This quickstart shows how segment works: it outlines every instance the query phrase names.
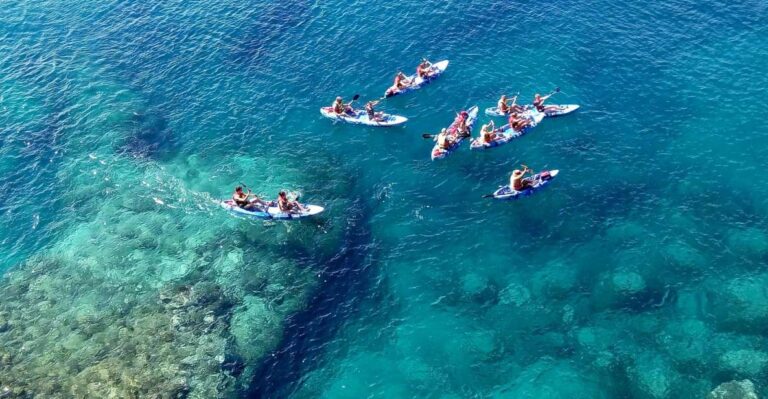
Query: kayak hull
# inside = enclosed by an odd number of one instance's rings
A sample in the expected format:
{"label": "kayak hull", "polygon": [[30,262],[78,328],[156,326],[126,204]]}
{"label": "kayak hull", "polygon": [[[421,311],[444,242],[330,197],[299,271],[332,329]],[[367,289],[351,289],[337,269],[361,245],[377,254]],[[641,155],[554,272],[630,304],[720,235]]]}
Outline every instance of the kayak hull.
{"label": "kayak hull", "polygon": [[406,117],[395,115],[380,113],[380,117],[374,120],[370,120],[366,112],[362,111],[354,111],[350,113],[339,115],[333,112],[331,107],[322,107],[320,112],[324,117],[335,120],[351,124],[357,124],[369,126],[384,127],[388,127],[400,125],[408,121]]}
{"label": "kayak hull", "polygon": [[278,207],[274,206],[270,206],[264,210],[264,208],[257,210],[245,210],[234,204],[235,203],[231,200],[220,201],[220,206],[235,215],[254,219],[265,220],[270,220],[274,219],[279,220],[295,220],[316,215],[324,211],[323,207],[315,205],[303,205],[305,211],[296,213],[280,211]]}
{"label": "kayak hull", "polygon": [[557,110],[545,110],[544,114],[548,117],[556,117],[566,115],[576,111],[581,107],[576,104],[565,104],[563,105],[549,105],[546,107],[557,107]]}
{"label": "kayak hull", "polygon": [[[487,116],[496,117],[505,117],[509,116],[509,113],[503,113],[499,111],[497,107],[491,107],[485,109],[485,113]],[[537,112],[531,105],[524,105],[526,106],[521,106],[526,110],[521,114],[525,115]]]}
{"label": "kayak hull", "polygon": [[499,200],[512,200],[527,196],[533,195],[533,194],[547,186],[551,180],[559,174],[559,170],[552,170],[538,173],[530,178],[534,181],[534,185],[521,191],[513,190],[509,185],[503,186],[496,190],[493,194],[493,198]]}
{"label": "kayak hull", "polygon": [[[458,148],[465,137],[456,137],[453,145],[447,149],[440,148],[436,141],[431,153],[431,160],[441,159],[445,158]],[[467,111],[468,113],[467,125],[471,134],[471,129],[476,121],[478,113],[478,106],[473,106]],[[453,125],[447,129],[450,131]],[[437,135],[434,140],[437,141]]]}
{"label": "kayak hull", "polygon": [[417,77],[416,74],[406,76],[408,80],[414,83],[403,89],[399,89],[394,86],[388,88],[385,93],[385,97],[389,98],[394,96],[411,92],[419,89],[437,78],[444,73],[448,66],[449,62],[448,59],[432,64],[432,67],[435,72],[428,78]]}
{"label": "kayak hull", "polygon": [[[550,117],[554,117],[566,115],[578,110],[580,106],[576,104],[565,104],[563,105],[547,105],[547,107],[556,107],[559,109],[544,112],[545,116]],[[500,112],[497,107],[489,107],[491,108],[486,108],[485,113],[486,115],[496,117],[500,117],[507,116],[508,114]],[[535,111],[531,105],[526,105],[525,108],[532,111]]]}
{"label": "kayak hull", "polygon": [[482,137],[474,138],[470,144],[470,149],[474,150],[498,147],[524,135],[534,128],[542,121],[545,116],[543,113],[536,112],[534,113],[528,114],[528,119],[531,120],[531,125],[519,131],[512,129],[509,124],[503,126],[496,130],[497,137],[494,141],[487,143],[483,141]]}

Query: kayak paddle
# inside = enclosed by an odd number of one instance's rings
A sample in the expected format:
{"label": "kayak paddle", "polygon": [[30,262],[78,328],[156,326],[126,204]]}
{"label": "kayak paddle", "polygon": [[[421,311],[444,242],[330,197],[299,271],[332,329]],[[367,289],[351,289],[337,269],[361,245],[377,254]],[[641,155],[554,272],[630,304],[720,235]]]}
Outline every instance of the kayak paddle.
{"label": "kayak paddle", "polygon": [[[252,191],[247,185],[242,182],[239,182],[241,186],[245,189],[250,193],[252,193]],[[260,194],[251,194],[254,196],[260,199],[261,199],[264,197]]]}
{"label": "kayak paddle", "polygon": [[550,96],[560,92],[560,87],[556,87],[554,91],[550,92],[547,96],[544,97],[545,99],[550,97]]}

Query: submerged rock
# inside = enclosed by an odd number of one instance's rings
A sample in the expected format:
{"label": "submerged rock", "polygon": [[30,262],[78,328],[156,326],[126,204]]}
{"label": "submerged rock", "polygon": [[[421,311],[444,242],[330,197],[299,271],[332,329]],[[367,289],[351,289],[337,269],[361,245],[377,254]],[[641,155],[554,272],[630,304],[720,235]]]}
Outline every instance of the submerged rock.
{"label": "submerged rock", "polygon": [[[106,211],[91,224],[80,225],[50,250],[30,259],[9,273],[0,283],[0,387],[10,387],[12,397],[105,397],[210,398],[230,397],[235,389],[248,384],[253,376],[253,365],[278,344],[287,315],[298,310],[312,286],[313,274],[299,272],[296,264],[285,258],[271,263],[268,250],[263,252],[258,263],[246,261],[234,243],[217,244],[193,242],[196,250],[186,251],[184,240],[169,237],[194,235],[199,226],[154,216],[143,219],[132,214],[123,219],[122,206],[116,206],[113,215]],[[248,287],[249,297],[242,298],[247,282],[236,278],[220,278],[222,274],[249,267],[258,275],[262,284]],[[163,244],[149,246],[133,238],[155,229],[168,236]],[[287,297],[274,309],[267,304],[278,296]],[[213,263],[226,266],[219,268],[207,267]],[[276,291],[267,287],[292,287]],[[233,335],[240,345],[233,348]],[[273,268],[262,268],[266,264],[278,265]]]}
{"label": "submerged rock", "polygon": [[665,246],[662,250],[662,252],[671,265],[681,272],[692,272],[703,273],[708,265],[708,261],[698,250],[684,242],[678,242]]}
{"label": "submerged rock", "polygon": [[645,398],[652,399],[673,398],[673,386],[679,377],[677,373],[665,359],[655,353],[645,352],[634,358],[634,364],[627,368],[627,375],[631,384],[630,390],[635,398]]}
{"label": "submerged rock", "polygon": [[0,316],[0,333],[2,333],[8,331],[11,327],[10,323],[8,321],[5,317]]}
{"label": "submerged rock", "polygon": [[560,262],[550,262],[543,268],[539,270],[533,275],[532,282],[532,290],[539,298],[557,299],[564,298],[573,292],[576,288],[578,284],[578,278],[577,271],[571,265]]}
{"label": "submerged rock", "polygon": [[520,284],[515,283],[511,283],[501,291],[499,297],[499,303],[504,305],[508,305],[521,306],[529,302],[531,295],[528,289],[524,286]]}
{"label": "submerged rock", "polygon": [[749,228],[745,229],[735,229],[730,231],[727,237],[727,244],[729,249],[736,254],[753,258],[758,259],[768,254],[768,233],[759,228]]}
{"label": "submerged rock", "polygon": [[639,309],[648,306],[651,292],[648,288],[644,277],[632,269],[627,269],[623,268],[616,270],[603,273],[599,279],[592,296],[593,303],[597,308],[625,307],[635,309]]}
{"label": "submerged rock", "polygon": [[642,276],[634,272],[628,271],[620,272],[614,273],[611,279],[611,282],[614,288],[620,293],[631,294],[639,292],[645,289],[646,287],[645,281]]}
{"label": "submerged rock", "polygon": [[663,331],[657,334],[656,338],[657,342],[666,352],[671,358],[689,366],[701,366],[707,363],[711,359],[712,345],[712,332],[703,321],[695,319],[687,319],[671,322],[665,325]]}
{"label": "submerged rock", "polygon": [[720,281],[713,281],[710,287],[712,312],[719,324],[732,329],[747,332],[761,332],[768,328],[768,290],[764,287],[768,287],[768,274],[764,273],[759,275],[750,277],[741,277],[728,281],[724,284]]}
{"label": "submerged rock", "polygon": [[483,304],[497,301],[498,297],[498,290],[494,284],[492,284],[490,280],[476,273],[469,273],[462,277],[461,284],[462,294],[471,301]]}
{"label": "submerged rock", "polygon": [[515,380],[493,392],[489,397],[496,399],[504,399],[509,398],[524,399],[606,399],[614,397],[611,387],[598,383],[596,376],[588,374],[585,370],[578,369],[566,361],[560,361],[549,358],[542,358],[524,369]]}
{"label": "submerged rock", "polygon": [[754,377],[759,376],[764,373],[768,364],[768,353],[750,349],[743,349],[728,351],[720,357],[720,361],[723,368],[727,370]]}
{"label": "submerged rock", "polygon": [[247,296],[244,300],[242,306],[236,309],[231,322],[230,330],[240,353],[247,363],[253,363],[263,356],[269,348],[273,348],[281,337],[274,335],[275,328],[280,322],[279,314],[270,308],[267,302],[262,298],[254,296]]}
{"label": "submerged rock", "polygon": [[754,384],[749,380],[744,380],[740,381],[732,381],[721,384],[708,394],[706,399],[758,399],[758,396],[755,390]]}

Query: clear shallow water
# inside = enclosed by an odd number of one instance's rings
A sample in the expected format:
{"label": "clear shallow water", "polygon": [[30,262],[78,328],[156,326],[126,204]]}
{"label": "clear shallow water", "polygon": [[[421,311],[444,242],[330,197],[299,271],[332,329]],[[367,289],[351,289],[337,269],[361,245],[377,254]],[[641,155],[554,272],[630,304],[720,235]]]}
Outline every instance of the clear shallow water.
{"label": "clear shallow water", "polygon": [[[8,2],[1,10],[0,184],[1,268],[13,271],[2,286],[3,384],[49,396],[57,392],[188,392],[191,396],[314,397],[702,397],[720,382],[750,377],[764,395],[768,356],[765,352],[768,300],[764,292],[768,254],[766,179],[760,172],[766,158],[764,71],[768,58],[765,2],[674,2],[665,4],[456,2],[384,4],[337,2],[231,3],[19,3]],[[500,93],[547,91],[559,85],[558,101],[582,104],[580,113],[542,123],[530,135],[498,149],[476,154],[465,148],[441,162],[429,161],[431,142],[420,137],[449,123],[454,111],[471,105],[490,106]],[[412,118],[405,128],[381,130],[331,124],[316,112],[337,94],[379,97],[398,68],[409,70],[420,56],[452,60],[446,75],[422,91],[386,101],[385,109]],[[230,218],[212,203],[240,180],[269,195],[286,186],[329,208],[325,216],[311,223],[265,225]],[[503,205],[479,198],[507,180],[509,171],[522,161],[536,168],[560,168],[561,174],[546,191],[524,200]],[[25,351],[46,356],[11,356]]]}

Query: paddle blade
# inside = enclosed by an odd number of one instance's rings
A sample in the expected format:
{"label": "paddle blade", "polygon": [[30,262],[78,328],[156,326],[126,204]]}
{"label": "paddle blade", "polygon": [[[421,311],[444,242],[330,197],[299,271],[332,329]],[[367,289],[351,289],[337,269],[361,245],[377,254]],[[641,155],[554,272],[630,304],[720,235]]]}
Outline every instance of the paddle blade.
{"label": "paddle blade", "polygon": [[353,100],[357,100],[361,97],[360,96],[359,94],[355,94],[352,99]]}
{"label": "paddle blade", "polygon": [[432,136],[434,135],[425,133],[421,135],[423,136],[422,137],[426,139],[434,137]]}
{"label": "paddle blade", "polygon": [[490,198],[494,196],[494,194],[486,194],[481,197],[483,198]]}
{"label": "paddle blade", "polygon": [[555,92],[558,93],[560,92],[560,87],[556,87]]}

